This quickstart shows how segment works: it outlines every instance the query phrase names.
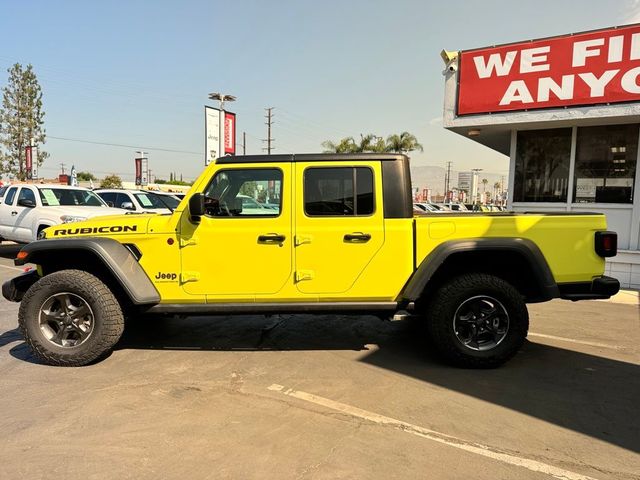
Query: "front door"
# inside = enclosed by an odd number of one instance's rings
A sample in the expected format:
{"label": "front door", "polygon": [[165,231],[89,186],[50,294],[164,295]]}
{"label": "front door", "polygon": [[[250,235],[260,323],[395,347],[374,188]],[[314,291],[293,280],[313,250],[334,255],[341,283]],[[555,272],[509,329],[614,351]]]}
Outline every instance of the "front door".
{"label": "front door", "polygon": [[336,166],[330,162],[296,162],[296,186],[295,279],[298,291],[302,293],[323,295],[344,293],[350,290],[384,243],[384,219],[381,194],[382,184],[379,162],[358,162],[352,166]]}
{"label": "front door", "polygon": [[[22,242],[30,242],[35,240],[36,234],[35,229],[38,225],[33,225],[36,219],[37,214],[35,206],[37,205],[36,197],[32,187],[22,186],[12,211],[17,213],[14,217],[15,221],[13,234],[15,239]],[[34,207],[27,207],[22,204],[23,201],[28,201]]]}
{"label": "front door", "polygon": [[182,266],[181,283],[188,294],[205,295],[212,301],[248,301],[257,297],[265,298],[278,293],[290,280],[292,269],[292,215],[291,202],[292,192],[290,163],[273,166],[243,164],[230,166],[217,171],[205,191],[207,212],[196,224],[188,218],[188,211],[182,219],[180,237]]}

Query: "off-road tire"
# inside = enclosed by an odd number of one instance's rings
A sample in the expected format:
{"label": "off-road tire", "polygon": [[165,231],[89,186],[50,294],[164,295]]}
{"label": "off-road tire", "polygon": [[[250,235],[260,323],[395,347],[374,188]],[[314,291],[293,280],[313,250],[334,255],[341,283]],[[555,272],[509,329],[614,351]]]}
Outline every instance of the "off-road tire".
{"label": "off-road tire", "polygon": [[[45,276],[31,286],[22,299],[19,311],[19,325],[26,342],[38,357],[48,364],[56,366],[83,366],[103,357],[109,352],[121,337],[124,327],[124,321],[121,307],[111,291],[100,279],[85,271],[68,269],[56,272]],[[68,292],[82,298],[90,307],[93,313],[93,331],[83,344],[71,347],[62,347],[50,342],[41,331],[39,321],[41,308],[48,298],[60,292]]]}
{"label": "off-road tire", "polygon": [[[500,366],[515,355],[525,341],[528,332],[529,322],[528,312],[524,298],[511,284],[495,276],[481,273],[471,273],[458,276],[450,280],[437,290],[426,307],[425,313],[430,344],[445,361],[454,365],[465,368],[494,368]],[[505,337],[490,350],[478,351],[468,348],[459,340],[454,329],[454,317],[460,306],[470,299],[480,296],[486,296],[498,300],[507,312],[509,325]]]}

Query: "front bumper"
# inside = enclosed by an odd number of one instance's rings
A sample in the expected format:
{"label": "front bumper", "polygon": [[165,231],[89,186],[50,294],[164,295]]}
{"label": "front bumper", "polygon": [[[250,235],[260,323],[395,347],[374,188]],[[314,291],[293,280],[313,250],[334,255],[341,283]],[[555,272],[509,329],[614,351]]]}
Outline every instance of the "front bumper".
{"label": "front bumper", "polygon": [[618,280],[614,278],[606,276],[596,277],[592,282],[564,283],[558,285],[560,293],[560,298],[574,301],[596,299],[607,299],[619,292],[620,288],[620,284]]}
{"label": "front bumper", "polygon": [[20,302],[28,289],[41,278],[36,270],[32,270],[5,282],[2,286],[2,294],[5,299],[15,302]]}

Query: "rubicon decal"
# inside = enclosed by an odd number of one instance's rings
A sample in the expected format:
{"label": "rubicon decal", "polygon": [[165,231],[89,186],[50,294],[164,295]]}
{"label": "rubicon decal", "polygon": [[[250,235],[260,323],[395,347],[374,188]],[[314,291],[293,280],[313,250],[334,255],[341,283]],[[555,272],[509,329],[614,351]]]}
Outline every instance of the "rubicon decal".
{"label": "rubicon decal", "polygon": [[120,233],[137,232],[137,225],[132,226],[112,226],[90,227],[62,228],[55,229],[52,236],[60,236],[75,235],[105,233]]}
{"label": "rubicon decal", "polygon": [[462,52],[460,56],[458,110],[458,115],[557,107],[587,105],[634,101],[640,100],[640,24],[610,29]]}

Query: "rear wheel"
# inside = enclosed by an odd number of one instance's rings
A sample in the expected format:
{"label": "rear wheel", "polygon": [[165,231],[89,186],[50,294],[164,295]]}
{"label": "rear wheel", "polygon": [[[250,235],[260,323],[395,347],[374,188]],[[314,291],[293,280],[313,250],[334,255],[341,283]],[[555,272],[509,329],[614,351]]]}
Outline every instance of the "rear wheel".
{"label": "rear wheel", "polygon": [[63,270],[45,276],[29,288],[21,302],[19,313],[19,324],[26,341],[37,355],[48,364],[60,366],[82,366],[102,357],[109,352],[119,339],[123,332],[124,322],[120,305],[108,287],[100,280],[88,272],[77,270]]}
{"label": "rear wheel", "polygon": [[456,365],[469,368],[491,368],[499,366],[514,356],[522,345],[527,335],[529,322],[526,304],[522,295],[509,283],[495,276],[484,274],[465,274],[454,278],[438,289],[430,301],[426,312],[428,333],[432,344],[447,361]]}

